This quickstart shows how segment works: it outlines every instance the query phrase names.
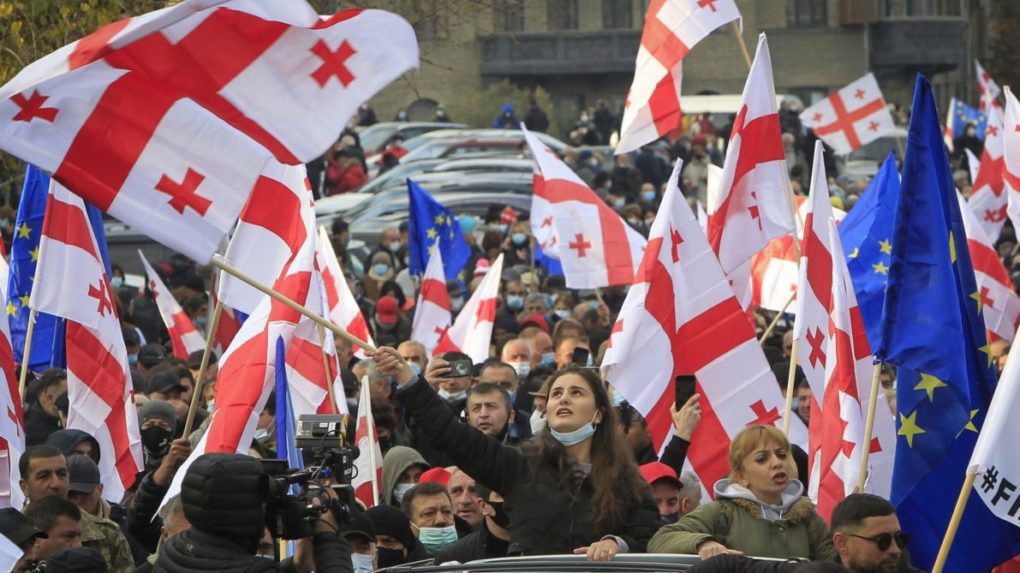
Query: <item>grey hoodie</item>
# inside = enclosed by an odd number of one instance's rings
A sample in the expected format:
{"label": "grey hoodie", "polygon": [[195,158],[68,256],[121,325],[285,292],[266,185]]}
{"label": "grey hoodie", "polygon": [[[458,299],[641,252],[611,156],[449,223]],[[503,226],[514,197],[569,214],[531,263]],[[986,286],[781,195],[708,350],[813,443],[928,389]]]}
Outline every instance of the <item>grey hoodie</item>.
{"label": "grey hoodie", "polygon": [[431,467],[419,453],[412,448],[403,446],[393,446],[386,454],[383,459],[382,496],[384,503],[399,506],[399,502],[395,502],[392,494],[400,476],[407,468],[413,465],[419,465],[427,469]]}
{"label": "grey hoodie", "polygon": [[796,479],[791,479],[787,487],[781,494],[782,503],[778,505],[769,504],[760,500],[747,488],[733,482],[729,479],[721,479],[714,485],[715,499],[723,498],[736,499],[744,499],[752,502],[759,506],[762,518],[771,521],[782,519],[794,502],[801,498],[804,490],[802,483]]}

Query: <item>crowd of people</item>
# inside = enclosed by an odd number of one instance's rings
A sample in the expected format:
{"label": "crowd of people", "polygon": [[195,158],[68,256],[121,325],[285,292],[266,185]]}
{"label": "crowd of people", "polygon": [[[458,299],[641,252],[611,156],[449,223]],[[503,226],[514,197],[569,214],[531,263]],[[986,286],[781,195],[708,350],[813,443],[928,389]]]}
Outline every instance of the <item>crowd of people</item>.
{"label": "crowd of people", "polygon": [[[67,428],[67,372],[56,368],[31,375],[23,401],[27,450],[18,462],[27,507],[0,511],[0,531],[25,551],[16,571],[269,571],[365,571],[422,561],[441,563],[514,555],[577,554],[598,562],[641,551],[701,556],[696,572],[776,571],[910,571],[908,540],[889,501],[870,494],[851,494],[828,516],[819,515],[806,495],[806,455],[773,426],[750,426],[731,441],[728,478],[706,485],[684,467],[688,447],[702,416],[699,395],[672,407],[673,434],[659,456],[642,415],[598,375],[598,368],[626,293],[625,287],[577,291],[533,261],[529,221],[505,217],[501,206],[482,219],[463,215],[458,221],[473,255],[457,278],[446,285],[456,315],[497,256],[505,258],[489,359],[477,364],[460,351],[431,356],[410,335],[417,291],[409,270],[407,225],[384,230],[377,245],[351,244],[346,223],[338,219],[331,228],[335,251],[380,350],[366,358],[356,358],[348,341],[336,340],[347,403],[354,415],[365,377],[383,458],[378,506],[354,509],[347,520],[328,512],[291,561],[272,564],[275,546],[263,524],[263,492],[244,483],[259,483],[266,471],[249,458],[274,458],[285,445],[276,443],[274,400],[261,413],[249,456],[206,455],[190,467],[180,495],[161,506],[173,478],[205,430],[218,383],[215,356],[205,372],[206,386],[194,397],[202,353],[183,360],[173,357],[150,291],[129,288],[119,267],[113,280],[130,363],[145,465],[123,500],[104,498],[98,463],[105,453],[93,435]],[[651,144],[632,156],[616,155],[610,168],[590,150],[567,149],[565,162],[635,229],[647,234],[673,159],[685,159],[681,185],[690,202],[704,202],[708,164],[721,165],[727,130],[700,116],[676,141]],[[208,311],[206,281],[195,264],[178,256],[156,267],[199,329],[205,327]],[[324,167],[331,194],[353,189],[367,176],[355,134],[346,134]],[[784,108],[783,140],[795,192],[805,193],[808,176],[804,150],[814,142]],[[762,344],[779,380],[785,382],[792,340],[785,321]],[[604,144],[607,106],[602,102],[579,119],[580,144]],[[836,206],[851,209],[868,182],[831,177],[830,195]],[[1020,275],[1015,236],[1008,225],[997,245],[1016,281]],[[794,402],[798,416],[810,418],[810,389],[799,375]],[[191,400],[200,405],[193,434],[182,435]],[[894,399],[895,370],[883,374],[883,384]],[[750,557],[807,560],[811,563],[759,562]],[[1009,346],[1000,342],[992,347],[1001,364]],[[757,312],[759,333],[771,316]]]}

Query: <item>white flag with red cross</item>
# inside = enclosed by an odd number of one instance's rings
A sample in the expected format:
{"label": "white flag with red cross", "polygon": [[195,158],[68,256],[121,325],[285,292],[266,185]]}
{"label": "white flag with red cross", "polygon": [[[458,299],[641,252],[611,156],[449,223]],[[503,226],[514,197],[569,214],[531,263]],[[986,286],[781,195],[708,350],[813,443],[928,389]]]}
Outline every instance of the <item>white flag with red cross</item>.
{"label": "white flag with red cross", "polygon": [[649,4],[637,57],[634,78],[626,100],[619,142],[616,149],[617,154],[627,153],[670,133],[682,125],[681,100],[682,60],[695,45],[721,26],[741,17],[734,0],[652,0]]}
{"label": "white flag with red cross", "polygon": [[[8,319],[0,316],[0,374],[4,379],[0,384],[0,445],[0,508],[12,507],[20,510],[24,504],[25,498],[19,485],[20,473],[18,464],[21,455],[25,450],[25,436],[22,403],[15,374],[15,366]],[[0,256],[0,274],[6,276],[10,270],[6,261]],[[3,282],[0,286],[0,292],[6,300],[7,284]]]}
{"label": "white flag with red cross", "polygon": [[545,255],[559,261],[559,246],[554,224],[555,212],[552,204],[546,192],[545,183],[541,170],[536,162],[533,172],[533,188],[530,217],[531,232],[537,244]]}
{"label": "white flag with red cross", "polygon": [[447,290],[441,252],[435,247],[431,249],[429,260],[424,273],[412,325],[411,339],[420,343],[425,347],[426,355],[431,355],[445,332],[452,326],[452,316],[450,298]]}
{"label": "white flag with red cross", "polygon": [[261,175],[271,175],[274,163],[297,164],[316,158],[333,144],[358,106],[391,81],[418,64],[418,48],[412,27],[401,17],[378,10],[344,11],[323,20],[304,0],[281,0],[255,3],[245,0],[194,0],[108,26],[31,64],[0,89],[0,148],[53,174],[54,178],[101,209],[159,241],[199,261],[208,260],[234,222]]}
{"label": "white flag with red cross", "polygon": [[838,154],[845,155],[862,146],[891,132],[895,126],[892,115],[888,108],[873,74],[869,73],[804,110],[800,115],[802,123],[809,128]]}
{"label": "white flag with red cross", "polygon": [[[987,120],[984,145],[977,169],[972,178],[972,192],[968,201],[968,206],[987,235],[993,242],[997,240],[1007,217],[1007,209],[1008,197],[1005,191],[1005,183],[1004,179],[1005,163],[1003,152],[1003,125],[1002,110],[998,107],[986,106]],[[982,101],[988,101],[987,95]]]}
{"label": "white flag with red cross", "polygon": [[382,479],[382,454],[371,410],[370,390],[364,383],[359,396],[355,442],[360,452],[359,456],[355,459],[356,474],[351,483],[355,490],[355,495],[367,507],[372,507],[379,502]]}
{"label": "white flag with red cross", "polygon": [[531,134],[523,124],[521,128],[540,172],[542,184],[537,188],[549,203],[555,240],[567,287],[575,289],[591,289],[631,283],[647,240],[630,226],[593,191],[551,150]]}
{"label": "white flag with red cross", "polygon": [[[979,88],[979,93],[981,94],[980,109],[988,110],[993,107],[1002,107],[998,100],[1002,92],[999,86],[982,65],[979,61],[975,59],[975,71]],[[990,98],[990,105],[985,99],[985,97]]]}
{"label": "white flag with red cross", "polygon": [[[263,284],[272,284],[282,273],[305,241],[307,230],[303,225],[300,213],[313,198],[304,165],[290,166],[276,163],[272,173],[259,176],[238,221],[224,255],[225,262]],[[218,284],[218,295],[225,305],[250,315],[266,295],[258,290],[230,274],[224,274]]]}
{"label": "white flag with red cross", "polygon": [[[751,326],[694,216],[677,186],[681,163],[677,162],[656,216],[640,268],[614,326],[602,366],[603,377],[645,416],[656,448],[664,446],[673,428],[669,408],[675,399],[674,380],[678,374],[695,374],[703,418],[692,438],[687,458],[704,484],[712,484],[729,472],[727,453],[731,439],[748,425],[765,424],[780,425],[785,400]],[[807,432],[802,422],[795,418],[791,422],[791,441],[806,446]]]}
{"label": "white flag with red cross", "polygon": [[1002,149],[1004,161],[1003,177],[1005,192],[1007,196],[1007,214],[1015,229],[1020,229],[1020,105],[1011,89],[1007,86],[1004,91],[1005,99],[1002,133]]}
{"label": "white flag with red cross", "polygon": [[996,250],[993,241],[984,230],[973,212],[966,208],[966,201],[958,191],[958,198],[977,284],[978,292],[973,295],[978,302],[991,340],[1002,339],[1012,342],[1017,329],[1020,325],[1020,297],[1015,292],[1011,278]]}
{"label": "white flag with red cross", "polygon": [[[319,239],[316,245],[316,265],[322,277],[330,319],[337,325],[360,340],[375,346],[366,320],[354,296],[336,257],[333,247],[324,228],[319,226]],[[366,358],[365,349],[358,345],[353,345],[352,350],[355,356]]]}
{"label": "white flag with red cross", "polygon": [[498,296],[503,264],[503,257],[501,253],[492,264],[480,283],[457,316],[452,326],[441,336],[432,354],[438,354],[450,351],[459,351],[469,356],[475,364],[482,363],[489,357],[493,326],[496,314]]}
{"label": "white flag with red cross", "polygon": [[[872,378],[872,359],[838,235],[834,237],[836,221],[829,197],[822,142],[818,141],[815,147],[811,185],[806,210],[802,244],[794,337],[799,341],[797,363],[801,366],[812,392],[809,425],[810,444],[809,448],[810,494],[825,515],[857,485],[864,429],[863,421],[868,403]],[[891,484],[892,450],[895,439],[891,419],[886,410],[877,411],[869,464],[872,469],[869,492],[879,493],[875,488],[887,495]]]}
{"label": "white flag with red cross", "polygon": [[735,120],[726,154],[718,197],[709,197],[709,211],[708,238],[742,306],[748,309],[751,299],[750,276],[750,261],[753,255],[765,247],[771,239],[795,231],[790,185],[781,138],[781,133],[772,74],[772,66],[765,34],[761,34],[751,69],[743,91],[741,107]]}
{"label": "white flag with red cross", "polygon": [[[241,325],[241,321],[233,309],[225,305],[221,305],[220,316],[216,331],[213,334],[214,343],[213,348],[217,356],[222,356],[240,329]],[[218,301],[218,286],[223,274],[226,274],[222,272],[213,272],[212,281],[209,291],[210,302],[209,309],[215,309]]]}
{"label": "white flag with red cross", "polygon": [[183,360],[187,360],[188,356],[193,352],[203,350],[205,343],[204,337],[197,329],[140,250],[139,255],[142,261],[146,274],[147,285],[156,302],[158,310],[168,332],[172,347],[173,355]]}
{"label": "white flag with red cross", "polygon": [[125,345],[112,291],[82,199],[54,181],[50,187],[39,250],[38,263],[30,303],[32,308],[66,319],[66,349],[69,409],[66,427],[82,430],[95,437],[103,453],[99,465],[105,498],[118,501],[134,483],[137,473],[142,470],[142,447]]}

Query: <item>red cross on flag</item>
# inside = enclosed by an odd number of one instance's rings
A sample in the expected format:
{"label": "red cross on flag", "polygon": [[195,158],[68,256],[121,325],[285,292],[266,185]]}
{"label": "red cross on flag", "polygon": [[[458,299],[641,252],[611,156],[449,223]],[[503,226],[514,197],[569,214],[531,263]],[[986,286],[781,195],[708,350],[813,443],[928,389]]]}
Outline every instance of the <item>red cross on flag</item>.
{"label": "red cross on flag", "polygon": [[204,350],[205,341],[204,337],[196,328],[172,294],[146,259],[143,253],[139,249],[139,255],[146,273],[146,278],[149,289],[155,300],[161,317],[168,331],[174,356],[186,360],[192,352]]}
{"label": "red cross on flag", "polygon": [[[979,88],[979,93],[981,94],[980,109],[987,109],[991,107],[1001,107],[998,99],[1002,91],[996,82],[984,68],[980,62],[975,59],[975,71]],[[992,102],[990,107],[985,99],[986,95]]]}
{"label": "red cross on flag", "polygon": [[[25,449],[25,437],[22,404],[18,388],[8,318],[0,316],[0,374],[4,379],[0,384],[0,437],[0,508],[12,507],[18,509],[23,506],[25,499],[19,484],[20,474],[18,462]],[[10,271],[6,261],[0,256],[0,276],[6,277]],[[7,284],[3,283],[0,287],[0,292],[6,300]]]}
{"label": "red cross on flag", "polygon": [[[677,162],[649,234],[649,241],[638,272],[620,312],[602,364],[602,375],[645,416],[656,448],[664,446],[673,428],[669,408],[675,398],[674,379],[677,374],[695,374],[701,400],[702,420],[692,438],[687,458],[704,484],[712,484],[730,471],[727,456],[730,439],[750,424],[779,424],[785,401],[743,309],[736,300],[726,278],[692,212],[677,186],[681,163]],[[792,442],[807,446],[806,429],[796,418],[791,425]]]}
{"label": "red cross on flag", "polygon": [[498,293],[502,273],[503,257],[501,253],[492,264],[479,285],[468,300],[445,335],[441,335],[433,354],[456,350],[468,355],[477,364],[484,362],[489,356],[493,325],[496,314]]}
{"label": "red cross on flag", "polygon": [[645,245],[647,241],[602,200],[551,150],[531,134],[522,123],[521,128],[541,175],[532,204],[541,199],[549,203],[549,209],[546,216],[553,226],[556,254],[562,264],[567,287],[575,289],[590,289],[631,283]]}
{"label": "red cross on flag", "polygon": [[652,0],[649,5],[636,61],[635,74],[626,102],[616,154],[627,153],[668,134],[679,127],[682,119],[681,101],[682,60],[691,48],[719,27],[741,17],[734,0]]}
{"label": "red cross on flag", "polygon": [[816,135],[832,148],[838,155],[845,155],[856,149],[889,133],[894,129],[894,121],[873,74],[869,73],[804,110],[799,116],[805,127],[813,129]]}
{"label": "red cross on flag", "polygon": [[58,183],[52,181],[48,197],[37,266],[30,302],[31,308],[65,318],[69,408],[67,428],[84,430],[97,439],[103,455],[99,463],[105,498],[118,499],[133,485],[136,475],[142,468],[142,448],[125,345],[113,297],[96,241],[87,217],[83,201]]}
{"label": "red cross on flag", "polygon": [[555,211],[546,191],[544,178],[537,162],[533,171],[533,190],[530,217],[531,230],[536,242],[546,256],[557,260],[560,258],[558,241],[555,231]]}
{"label": "red cross on flag", "polygon": [[1005,97],[1005,109],[1003,116],[1002,148],[1004,160],[1003,176],[1007,198],[1007,214],[1016,229],[1020,229],[1020,105],[1011,89],[1007,86],[1004,91]]}
{"label": "red cross on flag", "polygon": [[355,490],[355,496],[367,507],[372,507],[378,504],[380,496],[380,485],[382,481],[383,458],[371,410],[370,390],[365,386],[361,391],[359,397],[358,414],[355,439],[355,443],[361,453],[355,460],[356,471],[351,483]]}
{"label": "red cross on flag", "polygon": [[[308,230],[304,226],[301,213],[313,200],[304,165],[290,166],[276,164],[273,176],[263,175],[258,177],[247,203],[241,213],[224,257],[229,264],[264,284],[273,284],[305,241]],[[219,283],[218,295],[225,305],[250,315],[266,295],[233,276],[226,273]]]}
{"label": "red cross on flag", "polygon": [[717,191],[708,197],[708,238],[742,306],[747,309],[751,300],[750,277],[750,261],[753,255],[765,247],[771,239],[795,231],[795,224],[791,202],[791,191],[782,143],[769,50],[765,34],[761,34],[752,66],[742,96],[742,104],[734,123],[724,163],[723,176]]}
{"label": "red cross on flag", "polygon": [[[830,202],[821,141],[816,141],[811,186],[805,215],[794,336],[797,341],[797,362],[803,370],[813,394],[809,424],[810,443],[809,448],[810,494],[825,515],[857,485],[864,429],[863,421],[870,394],[872,375],[872,356],[866,338],[836,228],[836,222]],[[892,449],[895,436],[886,404],[876,405],[884,409],[877,412],[872,451],[874,456],[870,458],[871,476],[867,491],[887,496],[891,488]]]}
{"label": "red cross on flag", "polygon": [[302,0],[253,3],[242,0],[223,0],[215,2],[187,2],[108,26],[31,64],[0,90],[0,148],[53,174],[55,179],[110,214],[159,241],[199,261],[207,261],[235,220],[261,174],[272,174],[274,163],[298,164],[319,156],[333,144],[358,105],[405,71],[418,65],[418,50],[413,29],[403,18],[378,10],[345,11],[323,20]]}
{"label": "red cross on flag", "polygon": [[993,241],[987,234],[972,210],[964,208],[966,203],[962,195],[958,193],[968,245],[973,264],[978,291],[973,297],[978,300],[978,305],[982,312],[986,327],[992,340],[999,339],[1013,341],[1017,329],[1020,325],[1020,299],[1014,290],[1012,280],[996,250]]}
{"label": "red cross on flag", "polygon": [[437,247],[433,247],[430,252],[429,260],[424,273],[416,306],[410,339],[421,343],[425,348],[427,355],[432,355],[433,351],[438,345],[441,338],[451,326],[452,320],[451,305],[446,283],[441,252]]}
{"label": "red cross on flag", "polygon": [[[1003,125],[1002,112],[999,107],[990,105],[986,107],[987,120],[983,150],[976,170],[972,170],[972,192],[968,201],[969,208],[989,238],[997,240],[1007,217],[1007,207],[1008,197],[1005,191],[1004,173],[1005,169],[1005,160],[1003,156]],[[989,100],[987,94],[983,101]]]}
{"label": "red cross on flag", "polygon": [[[374,346],[374,342],[366,320],[339,265],[335,252],[324,228],[319,227],[319,239],[316,245],[316,264],[322,277],[330,319],[337,325],[356,337]],[[366,358],[365,350],[356,344],[352,349],[356,357]]]}

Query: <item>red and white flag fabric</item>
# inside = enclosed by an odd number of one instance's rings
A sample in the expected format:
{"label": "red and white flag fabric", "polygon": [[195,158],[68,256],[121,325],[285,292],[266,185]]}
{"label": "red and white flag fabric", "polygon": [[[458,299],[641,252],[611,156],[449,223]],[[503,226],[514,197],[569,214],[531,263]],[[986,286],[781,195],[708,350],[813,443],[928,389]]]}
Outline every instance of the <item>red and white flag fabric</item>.
{"label": "red and white flag fabric", "polygon": [[[780,425],[785,401],[744,310],[736,300],[726,278],[677,184],[681,163],[677,162],[651,230],[641,266],[615,323],[602,366],[603,377],[645,416],[656,448],[662,448],[673,428],[669,408],[675,398],[674,379],[677,374],[695,374],[697,391],[701,396],[702,420],[692,438],[687,460],[708,488],[729,472],[727,453],[731,439],[748,425],[767,424]],[[808,432],[798,418],[791,420],[791,441],[806,446]]]}
{"label": "red and white flag fabric", "polygon": [[1007,197],[1007,214],[1015,229],[1020,229],[1020,105],[1011,89],[1007,86],[1004,91],[1005,97],[1005,107],[1003,115],[1003,131],[1002,148],[1004,161],[1003,179]]}
{"label": "red and white flag fabric", "polygon": [[502,275],[503,257],[501,253],[492,264],[480,283],[457,316],[453,324],[440,339],[433,352],[434,355],[453,350],[462,352],[470,357],[475,364],[483,363],[489,356],[493,325],[495,320],[500,281]]}
{"label": "red and white flag fabric", "polygon": [[[24,419],[16,374],[8,318],[0,316],[0,374],[4,379],[0,384],[0,402],[4,411],[0,413],[0,508],[12,507],[19,510],[24,504],[25,499],[19,484],[20,477],[19,464],[20,457],[25,449]],[[9,271],[7,261],[0,257],[0,274],[7,275]],[[6,299],[7,284],[0,285],[0,294]]]}
{"label": "red and white flag fabric", "polygon": [[[1003,154],[1003,125],[1002,110],[998,107],[988,105],[986,109],[987,120],[984,145],[977,170],[972,175],[972,191],[968,204],[970,210],[975,216],[987,235],[993,242],[997,240],[1007,217],[1007,207],[1008,197],[1005,191],[1004,173],[1005,169],[1005,160]],[[982,101],[990,101],[987,95]]]}
{"label": "red and white flag fabric", "polygon": [[627,153],[670,133],[679,127],[682,119],[681,107],[682,60],[695,45],[718,28],[741,17],[734,0],[652,0],[649,4],[636,61],[635,75],[626,100],[619,142],[616,149],[617,154]]}
{"label": "red and white flag fabric", "polygon": [[424,273],[412,325],[411,339],[420,343],[424,346],[427,355],[432,355],[433,350],[437,347],[442,336],[452,325],[452,315],[449,295],[447,291],[441,251],[437,248],[432,248],[429,259]]}
{"label": "red and white flag fabric", "polygon": [[[316,265],[322,277],[329,312],[328,316],[332,322],[354,336],[374,346],[374,342],[366,320],[341,269],[333,247],[324,228],[319,227],[319,239],[316,245]],[[358,345],[353,345],[354,356],[361,358],[367,357],[365,349]]]}
{"label": "red and white flag fabric", "polygon": [[522,130],[541,175],[541,185],[535,187],[533,203],[541,199],[548,202],[551,208],[550,220],[554,230],[558,257],[562,265],[567,288],[576,289],[591,289],[631,283],[647,240],[632,228],[573,172],[555,153],[535,138],[522,123]]}
{"label": "red and white flag fabric", "polygon": [[96,438],[103,454],[99,464],[105,499],[119,500],[134,483],[137,473],[142,470],[142,447],[125,345],[112,291],[82,199],[54,181],[50,188],[39,249],[38,264],[30,300],[30,307],[66,319],[66,349],[69,409],[66,427],[82,430]]}
{"label": "red and white flag fabric", "polygon": [[973,212],[965,208],[966,204],[962,194],[957,193],[978,289],[977,299],[991,340],[1001,339],[1013,341],[1017,328],[1020,324],[1020,298],[1014,290],[1011,278],[995,248],[993,240],[989,237]]}
{"label": "red and white flag fabric", "polygon": [[845,155],[862,146],[891,132],[895,126],[894,121],[875,78],[871,72],[804,110],[799,116],[805,127],[810,128],[839,155]]}
{"label": "red and white flag fabric", "polygon": [[313,159],[332,146],[356,108],[391,81],[418,64],[418,48],[412,26],[399,16],[376,10],[350,10],[322,19],[304,0],[283,0],[255,3],[244,0],[195,0],[112,24],[29,65],[0,90],[0,148],[53,174],[55,179],[109,214],[198,261],[208,260],[237,217],[261,175],[271,174],[276,163],[297,164]]}
{"label": "red and white flag fabric", "polygon": [[[989,109],[992,107],[1002,107],[998,100],[1002,91],[996,82],[984,68],[979,61],[975,59],[975,70],[981,96],[980,107],[984,109]],[[989,106],[985,99],[986,95],[991,101]]]}
{"label": "red and white flag fabric", "polygon": [[361,454],[355,459],[356,474],[351,483],[357,497],[366,507],[373,507],[379,503],[380,493],[380,486],[382,482],[382,454],[371,410],[370,392],[365,378],[359,397],[358,414],[355,439],[355,443]]}
{"label": "red and white flag fabric", "polygon": [[183,360],[187,360],[188,356],[193,352],[203,350],[205,345],[204,337],[196,328],[191,320],[185,313],[180,305],[149,263],[140,249],[139,253],[146,275],[147,285],[155,300],[162,319],[168,331],[172,347],[173,355]]}
{"label": "red and white flag fabric", "polygon": [[[815,148],[811,184],[803,232],[794,338],[799,341],[797,359],[812,390],[809,455],[810,493],[824,516],[857,485],[864,429],[862,404],[869,402],[872,377],[872,359],[838,235],[834,236],[836,222],[829,198],[822,141],[817,141]],[[894,443],[894,436],[878,434],[891,428],[890,424],[876,424],[876,439],[872,441],[872,451],[876,456],[872,463],[884,464],[885,460],[880,455]],[[872,481],[876,485],[882,480],[876,476]],[[886,410],[877,415],[889,418]]]}
{"label": "red and white flag fabric", "polygon": [[769,50],[765,34],[761,34],[750,73],[744,88],[741,107],[735,120],[726,154],[718,198],[709,197],[709,241],[731,283],[741,305],[746,309],[751,303],[750,262],[753,255],[765,247],[771,239],[795,231],[790,185],[781,136]]}
{"label": "red and white flag fabric", "polygon": [[[241,321],[233,309],[225,305],[221,305],[220,316],[216,331],[213,334],[213,351],[215,351],[217,357],[222,356],[239,330],[241,325]],[[212,282],[209,292],[209,308],[213,310],[217,307],[219,285],[223,272],[213,272]]]}
{"label": "red and white flag fabric", "polygon": [[556,260],[560,258],[558,241],[555,230],[554,221],[555,212],[552,204],[545,190],[545,182],[537,161],[533,171],[533,190],[530,217],[531,230],[537,244],[546,256]]}

